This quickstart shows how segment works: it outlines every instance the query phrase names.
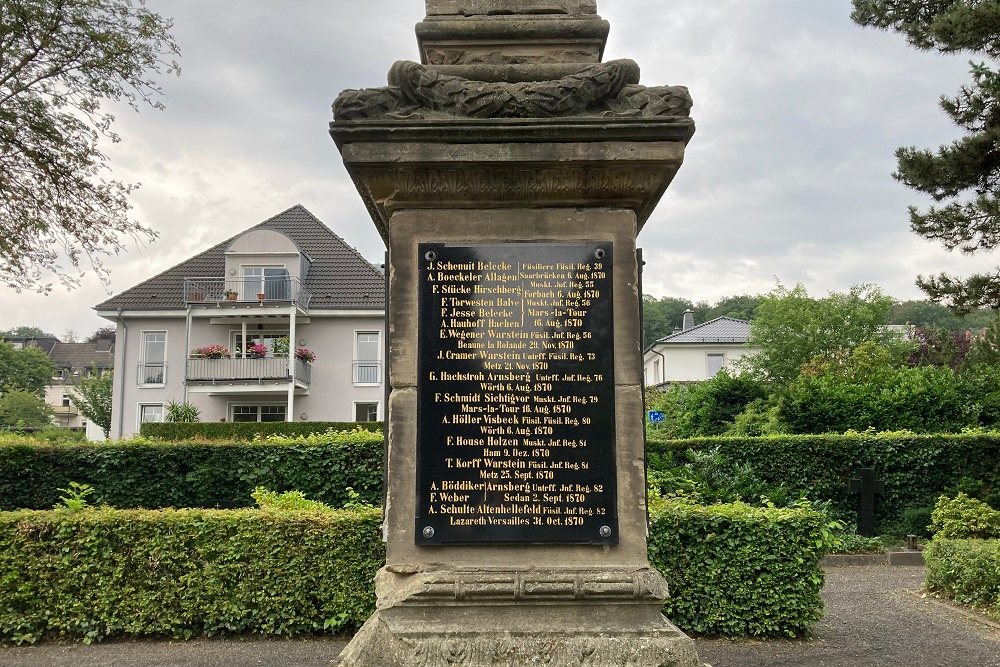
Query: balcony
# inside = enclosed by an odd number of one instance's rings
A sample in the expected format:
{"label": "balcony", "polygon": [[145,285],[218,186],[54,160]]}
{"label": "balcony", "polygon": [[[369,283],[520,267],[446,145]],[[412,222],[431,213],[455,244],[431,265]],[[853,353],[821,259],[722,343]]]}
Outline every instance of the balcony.
{"label": "balcony", "polygon": [[166,374],[167,366],[165,362],[140,362],[138,366],[138,372],[137,383],[139,386],[150,385],[164,385],[166,380]]}
{"label": "balcony", "polygon": [[381,381],[381,362],[377,361],[353,361],[353,383],[356,385],[378,385]]}
{"label": "balcony", "polygon": [[307,309],[311,300],[311,292],[303,285],[299,279],[288,276],[263,276],[265,277],[228,279],[216,277],[184,278],[184,303],[190,305],[239,306],[288,305],[293,304],[303,309]]}
{"label": "balcony", "polygon": [[[233,357],[215,358],[191,357],[187,360],[187,382],[220,384],[235,383],[245,384],[252,382],[262,383],[287,382],[291,380],[289,369],[289,359],[285,357]],[[295,383],[306,388],[311,382],[311,366],[300,359],[295,359]]]}

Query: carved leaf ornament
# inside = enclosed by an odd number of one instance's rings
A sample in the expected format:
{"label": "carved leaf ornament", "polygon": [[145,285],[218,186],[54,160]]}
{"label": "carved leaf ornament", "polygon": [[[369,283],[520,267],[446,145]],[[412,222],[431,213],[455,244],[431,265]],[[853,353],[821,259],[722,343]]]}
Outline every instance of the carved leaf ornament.
{"label": "carved leaf ornament", "polygon": [[390,72],[390,87],[343,91],[332,106],[336,121],[391,119],[478,118],[546,118],[580,116],[689,117],[692,102],[687,88],[679,86],[647,87],[634,84],[639,78],[638,66],[634,61],[623,59],[590,66],[556,80],[536,82],[484,82],[443,74],[434,69],[414,62],[402,61],[395,63]]}

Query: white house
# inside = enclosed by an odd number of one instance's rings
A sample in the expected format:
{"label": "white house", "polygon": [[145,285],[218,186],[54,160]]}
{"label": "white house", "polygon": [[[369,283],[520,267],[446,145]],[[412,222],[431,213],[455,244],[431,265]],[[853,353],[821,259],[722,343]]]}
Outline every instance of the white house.
{"label": "white house", "polygon": [[[95,306],[96,313],[116,324],[112,438],[135,434],[143,421],[162,421],[167,402],[190,402],[199,408],[202,421],[363,421],[383,419],[383,371],[385,276],[301,205],[297,205]],[[298,348],[305,348],[317,357],[312,364]]]}
{"label": "white house", "polygon": [[53,363],[56,372],[51,383],[46,390],[46,403],[53,407],[55,423],[59,426],[86,431],[91,440],[96,435],[103,437],[101,430],[93,428],[85,417],[79,413],[70,398],[79,380],[94,373],[103,374],[112,370],[113,360],[113,341],[106,339],[99,339],[92,343],[69,343],[55,342],[49,350],[49,356]]}
{"label": "white house", "polygon": [[700,381],[710,379],[723,368],[733,369],[736,361],[745,356],[758,353],[759,349],[748,347],[750,328],[749,322],[725,316],[716,318],[695,326],[693,312],[689,310],[684,313],[682,328],[648,346],[644,353],[644,381],[647,388],[667,383]]}

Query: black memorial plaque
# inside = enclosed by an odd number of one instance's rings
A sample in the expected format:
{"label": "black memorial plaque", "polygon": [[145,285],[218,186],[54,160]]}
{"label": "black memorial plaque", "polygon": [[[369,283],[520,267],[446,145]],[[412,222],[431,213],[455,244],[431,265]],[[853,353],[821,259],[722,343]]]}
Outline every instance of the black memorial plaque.
{"label": "black memorial plaque", "polygon": [[615,449],[615,412],[612,304],[612,243],[512,243],[492,245],[419,244],[418,431],[416,543],[420,545],[514,543],[618,544]]}

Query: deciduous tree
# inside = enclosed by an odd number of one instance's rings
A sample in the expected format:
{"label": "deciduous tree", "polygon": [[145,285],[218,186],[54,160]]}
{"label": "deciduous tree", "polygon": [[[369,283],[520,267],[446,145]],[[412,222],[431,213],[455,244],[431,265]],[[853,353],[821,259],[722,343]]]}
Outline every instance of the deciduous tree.
{"label": "deciduous tree", "polygon": [[[990,60],[971,63],[972,83],[961,88],[956,97],[941,97],[940,106],[966,134],[960,139],[933,151],[910,146],[896,149],[897,169],[893,177],[910,187],[931,196],[937,203],[922,211],[912,205],[909,210],[911,227],[920,236],[941,242],[949,250],[957,248],[966,253],[992,249],[1000,245],[1000,73],[997,68],[997,59],[1000,55],[1000,3],[972,0],[853,0],[852,19],[860,25],[901,32],[910,44],[922,50],[934,50],[945,53],[968,52]],[[944,274],[918,278],[918,284],[933,300],[945,302],[960,312],[980,306],[1000,307],[1000,271],[994,273],[974,275],[964,279]]]}
{"label": "deciduous tree", "polygon": [[54,365],[45,352],[36,347],[27,347],[20,349],[15,349],[12,345],[0,342],[0,394],[12,391],[21,390],[40,396],[44,393],[45,387],[50,383],[55,372]]}
{"label": "deciduous tree", "polygon": [[128,195],[137,187],[108,177],[108,160],[100,145],[103,140],[118,141],[107,104],[123,101],[138,110],[143,103],[158,108],[160,91],[153,75],[178,70],[172,59],[179,51],[170,33],[172,22],[145,8],[143,0],[0,0],[0,251],[0,282],[18,290],[26,288],[48,290],[47,276],[54,273],[64,284],[74,285],[79,278],[68,273],[63,261],[78,271],[86,258],[103,282],[108,278],[99,255],[120,252],[124,239],[151,240],[155,233],[129,216]]}
{"label": "deciduous tree", "polygon": [[0,426],[11,428],[36,427],[43,427],[51,424],[51,418],[54,411],[43,400],[31,392],[20,390],[6,392],[0,399]]}
{"label": "deciduous tree", "polygon": [[873,285],[855,285],[846,293],[832,293],[821,299],[811,298],[801,283],[790,289],[780,284],[762,300],[751,323],[750,346],[760,348],[760,353],[744,357],[746,367],[757,377],[781,384],[789,382],[798,375],[803,364],[811,360],[843,356],[865,341],[872,341],[881,345],[891,345],[900,335],[884,327],[893,301]]}
{"label": "deciduous tree", "polygon": [[70,393],[70,399],[84,417],[101,427],[106,438],[109,438],[112,422],[112,403],[113,375],[110,371],[101,374],[95,371],[86,377],[82,377]]}

